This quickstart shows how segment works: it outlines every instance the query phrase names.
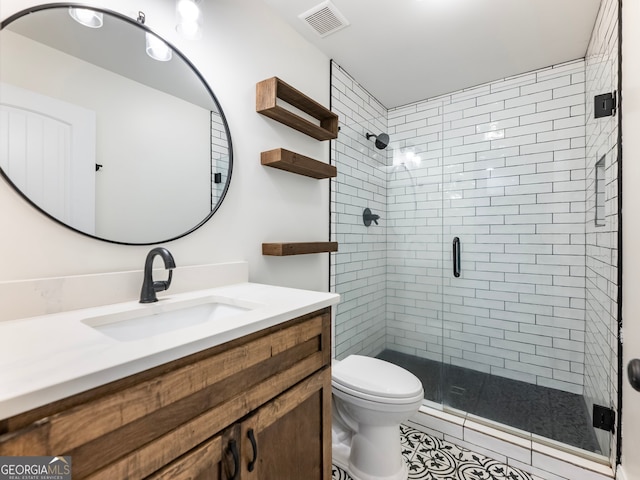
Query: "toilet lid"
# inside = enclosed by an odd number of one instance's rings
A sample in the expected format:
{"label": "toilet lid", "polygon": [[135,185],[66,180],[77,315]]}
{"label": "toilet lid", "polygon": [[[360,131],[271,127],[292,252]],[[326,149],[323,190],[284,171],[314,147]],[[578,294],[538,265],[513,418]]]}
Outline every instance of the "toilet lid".
{"label": "toilet lid", "polygon": [[404,369],[391,363],[375,358],[356,355],[351,355],[332,366],[332,379],[337,388],[341,385],[352,391],[360,392],[380,398],[407,398],[422,394],[422,384],[416,376]]}

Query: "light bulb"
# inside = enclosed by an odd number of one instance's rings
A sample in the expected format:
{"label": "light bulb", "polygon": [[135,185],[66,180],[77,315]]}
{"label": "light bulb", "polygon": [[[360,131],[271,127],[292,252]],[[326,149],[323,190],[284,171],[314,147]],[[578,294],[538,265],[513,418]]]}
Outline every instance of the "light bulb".
{"label": "light bulb", "polygon": [[177,5],[177,12],[179,16],[182,20],[189,21],[194,21],[198,19],[200,15],[200,10],[198,6],[194,0],[178,0]]}
{"label": "light bulb", "polygon": [[176,6],[177,22],[176,28],[177,32],[187,38],[192,39],[199,38],[201,31],[201,27],[202,17],[200,9],[198,5],[199,0],[177,0]]}
{"label": "light bulb", "polygon": [[91,28],[98,28],[102,27],[103,23],[103,13],[94,11],[90,9],[69,7],[69,15],[77,22],[84,26]]}
{"label": "light bulb", "polygon": [[146,47],[146,52],[149,56],[155,60],[162,61],[167,61],[171,60],[172,56],[172,51],[170,47],[163,41],[156,36],[152,34],[147,32],[145,35]]}

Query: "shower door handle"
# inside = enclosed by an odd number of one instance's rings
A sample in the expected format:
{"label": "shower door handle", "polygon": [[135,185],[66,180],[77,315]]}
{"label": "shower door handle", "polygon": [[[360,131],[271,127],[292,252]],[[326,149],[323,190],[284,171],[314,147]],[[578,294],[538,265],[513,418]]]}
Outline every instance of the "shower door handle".
{"label": "shower door handle", "polygon": [[453,273],[454,277],[460,277],[461,258],[460,255],[460,241],[459,237],[454,237],[453,242]]}

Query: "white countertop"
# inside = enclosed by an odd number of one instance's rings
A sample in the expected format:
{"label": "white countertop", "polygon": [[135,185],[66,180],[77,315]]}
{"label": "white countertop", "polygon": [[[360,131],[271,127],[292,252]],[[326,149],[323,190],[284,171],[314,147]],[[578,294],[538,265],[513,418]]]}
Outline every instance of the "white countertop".
{"label": "white countertop", "polygon": [[[210,289],[172,295],[168,292],[159,292],[157,303],[143,305],[135,301],[7,321],[0,323],[0,420],[197,352],[337,303],[340,295],[335,294],[248,283],[241,283]],[[157,309],[209,295],[231,298],[239,302],[253,304],[255,308],[226,319],[204,323],[133,341],[120,341],[104,334],[83,322],[91,318],[132,310]]]}

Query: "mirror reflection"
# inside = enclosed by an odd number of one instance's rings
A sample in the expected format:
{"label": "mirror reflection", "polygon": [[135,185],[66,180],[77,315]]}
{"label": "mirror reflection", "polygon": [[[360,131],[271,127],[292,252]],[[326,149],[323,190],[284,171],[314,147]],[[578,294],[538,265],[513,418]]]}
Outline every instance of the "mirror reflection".
{"label": "mirror reflection", "polygon": [[[93,10],[77,13],[67,7],[56,5],[17,15],[3,24],[0,33],[0,146],[0,168],[6,179],[33,204],[53,218],[82,233],[117,243],[146,244],[162,242],[182,236],[204,223],[219,206],[228,187],[232,162],[230,134],[221,109],[214,95],[195,68],[177,50],[170,50],[161,61],[152,57],[165,43],[138,22],[111,12]],[[84,16],[95,24],[84,26],[76,17]],[[103,13],[100,22],[90,16],[94,12]]]}

